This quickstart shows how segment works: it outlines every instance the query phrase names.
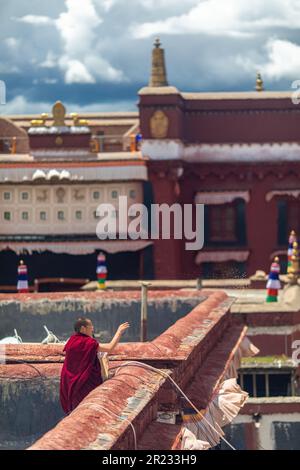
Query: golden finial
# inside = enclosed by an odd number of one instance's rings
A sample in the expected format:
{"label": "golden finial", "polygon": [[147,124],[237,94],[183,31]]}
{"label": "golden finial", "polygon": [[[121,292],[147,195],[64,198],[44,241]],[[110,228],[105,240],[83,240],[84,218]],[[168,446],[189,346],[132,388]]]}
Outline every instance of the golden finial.
{"label": "golden finial", "polygon": [[156,39],[154,43],[154,48],[152,51],[152,65],[151,76],[149,84],[150,87],[161,87],[168,86],[166,70],[164,53],[164,49],[160,48],[161,44],[159,38]]}
{"label": "golden finial", "polygon": [[77,124],[77,122],[79,118],[78,113],[72,112],[74,113],[70,113],[70,115],[73,121],[73,125],[76,126]]}
{"label": "golden finial", "polygon": [[264,91],[264,85],[260,72],[257,72],[256,81],[256,91],[259,92]]}
{"label": "golden finial", "polygon": [[299,277],[300,272],[299,259],[298,243],[295,241],[293,244],[293,249],[291,259],[291,266],[289,266],[288,273],[289,282],[292,284],[296,284]]}
{"label": "golden finial", "polygon": [[63,104],[59,101],[57,101],[54,105],[52,109],[53,119],[53,126],[58,127],[64,127],[65,125],[65,120],[66,110]]}
{"label": "golden finial", "polygon": [[73,121],[73,125],[76,126],[88,126],[89,124],[88,120],[84,119],[80,119],[78,113],[77,113],[73,112],[75,113],[70,113],[71,118],[72,116]]}
{"label": "golden finial", "polygon": [[155,40],[154,44],[155,48],[160,48],[161,44],[160,39],[157,37]]}

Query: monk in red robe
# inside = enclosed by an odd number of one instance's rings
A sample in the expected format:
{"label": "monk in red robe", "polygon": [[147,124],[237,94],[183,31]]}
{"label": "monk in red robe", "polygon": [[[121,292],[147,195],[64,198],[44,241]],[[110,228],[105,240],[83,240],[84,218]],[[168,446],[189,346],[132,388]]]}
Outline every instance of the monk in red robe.
{"label": "monk in red robe", "polygon": [[94,327],[90,319],[84,318],[79,318],[74,325],[75,334],[71,336],[64,348],[65,358],[61,374],[60,387],[60,398],[62,407],[65,413],[69,413],[94,389],[102,383],[100,363],[97,354],[99,352],[112,352],[120,340],[122,335],[129,327],[128,323],[121,324],[112,340],[109,344],[104,344],[100,345],[97,340],[93,338]]}

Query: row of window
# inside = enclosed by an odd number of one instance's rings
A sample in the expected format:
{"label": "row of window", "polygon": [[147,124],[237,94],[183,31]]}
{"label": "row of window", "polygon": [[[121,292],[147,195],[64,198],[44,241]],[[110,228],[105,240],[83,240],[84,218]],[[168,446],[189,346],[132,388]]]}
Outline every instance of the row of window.
{"label": "row of window", "polygon": [[[67,220],[66,212],[62,210],[56,211],[56,219],[59,221],[63,221]],[[9,211],[3,211],[3,220],[7,222],[13,222],[13,213]],[[47,221],[49,218],[49,214],[45,211],[39,211],[38,218],[41,222]],[[30,213],[27,211],[22,211],[20,215],[21,220],[25,222],[30,220]],[[84,219],[84,214],[82,210],[76,210],[74,214],[76,220],[80,221]],[[111,213],[113,218],[118,218],[118,209]],[[93,211],[93,215],[94,219],[98,218],[96,211]],[[129,216],[129,220],[134,218],[137,216]]]}
{"label": "row of window", "polygon": [[[20,193],[20,200],[26,202],[30,200],[30,193],[26,191],[24,191]],[[3,200],[6,201],[12,201],[13,197],[13,195],[11,191],[7,191],[3,192]],[[101,192],[99,191],[93,191],[92,196],[93,200],[100,200],[101,198]],[[111,190],[111,197],[112,199],[116,199],[121,195],[117,190],[113,190],[112,192]],[[129,196],[132,200],[136,198],[136,191],[132,189],[129,192]]]}
{"label": "row of window", "polygon": [[[4,211],[3,215],[3,219],[6,221],[11,221],[13,220],[13,216],[12,212],[8,211]],[[66,220],[66,216],[65,212],[60,210],[56,212],[57,220],[63,221]],[[47,221],[49,216],[48,215],[46,211],[40,211],[38,217],[40,221]],[[28,211],[22,211],[21,214],[21,219],[24,221],[29,221],[30,219],[30,215]],[[83,218],[83,213],[81,210],[77,210],[76,212],[75,210],[75,216],[76,220],[82,220]],[[93,214],[94,218],[97,218],[96,211],[94,211]]]}
{"label": "row of window", "polygon": [[[64,211],[57,211],[56,216],[57,216],[57,220],[62,221],[66,220],[66,215]],[[43,211],[39,211],[39,220],[42,221],[46,221],[48,220],[48,216],[47,212]],[[21,219],[24,221],[29,221],[30,219],[30,215],[28,211],[22,211],[21,215]],[[7,221],[12,221],[12,213],[8,211],[5,211],[3,215],[4,220]],[[76,211],[75,212],[75,216],[76,220],[82,220],[83,218],[83,212],[80,210]],[[95,219],[96,217],[97,219],[96,211],[94,211],[93,215]]]}
{"label": "row of window", "polygon": [[238,378],[238,382],[242,389],[249,393],[249,397],[263,397],[286,396],[294,396],[297,385],[297,382],[292,371],[279,372],[274,370],[274,371],[263,372],[265,371],[249,372],[244,371],[239,373]]}

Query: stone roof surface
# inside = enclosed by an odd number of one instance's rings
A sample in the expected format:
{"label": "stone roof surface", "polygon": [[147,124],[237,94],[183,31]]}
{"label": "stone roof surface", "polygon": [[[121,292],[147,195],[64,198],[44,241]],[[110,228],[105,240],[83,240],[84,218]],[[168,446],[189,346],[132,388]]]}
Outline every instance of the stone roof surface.
{"label": "stone roof surface", "polygon": [[[158,373],[129,363],[117,371],[113,378],[106,382],[89,394],[75,410],[55,427],[29,448],[34,449],[123,449],[134,448],[132,430],[125,418],[135,425],[138,441],[155,419],[159,407],[176,405],[177,395],[165,378]],[[187,315],[178,321],[152,342],[119,345],[111,360],[113,366],[114,360],[118,360],[116,367],[120,365],[119,361],[134,357],[141,360],[149,358],[166,373],[170,373],[181,387],[185,387],[194,378],[196,370],[203,364],[215,345],[219,341],[230,324],[229,308],[232,302],[223,292],[210,293],[207,299],[198,305]],[[176,369],[167,369],[172,360],[177,361]],[[238,326],[233,329],[241,336],[244,327]],[[237,341],[237,335],[232,343],[226,339],[229,350]],[[226,364],[222,363],[219,358],[220,362],[218,372],[223,371]],[[214,387],[219,380],[219,374],[214,381]],[[174,428],[172,434],[176,435]]]}

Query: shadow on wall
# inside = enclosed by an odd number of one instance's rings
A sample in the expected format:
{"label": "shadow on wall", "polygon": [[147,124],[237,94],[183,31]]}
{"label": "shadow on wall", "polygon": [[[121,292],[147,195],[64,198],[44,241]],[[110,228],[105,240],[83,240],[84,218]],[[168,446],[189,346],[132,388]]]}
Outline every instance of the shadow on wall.
{"label": "shadow on wall", "polygon": [[40,437],[56,425],[59,420],[64,416],[59,401],[59,378],[55,378],[37,377],[37,378],[22,380],[0,379],[0,450],[13,449],[24,449],[28,447]]}

